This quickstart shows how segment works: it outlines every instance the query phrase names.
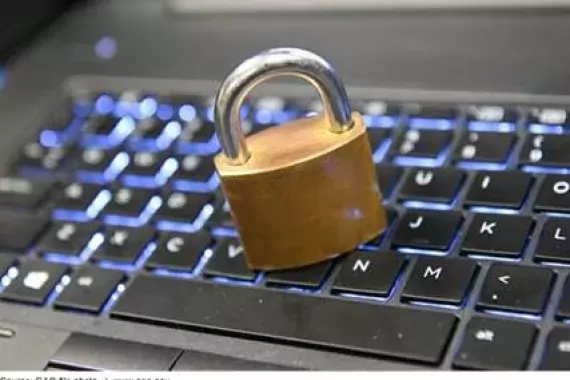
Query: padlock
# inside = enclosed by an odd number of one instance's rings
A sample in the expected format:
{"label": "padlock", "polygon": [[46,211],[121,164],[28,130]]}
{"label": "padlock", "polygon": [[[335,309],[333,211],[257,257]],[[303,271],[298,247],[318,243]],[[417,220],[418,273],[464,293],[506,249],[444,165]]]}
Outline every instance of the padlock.
{"label": "padlock", "polygon": [[[376,180],[370,145],[361,114],[351,111],[345,87],[331,65],[321,57],[309,51],[293,48],[279,48],[265,51],[246,60],[229,75],[218,90],[214,106],[214,116],[217,134],[222,150],[214,159],[221,186],[239,235],[248,267],[258,270],[279,270],[306,266],[327,260],[348,252],[379,235],[387,225],[386,212],[382,205],[382,196]],[[240,110],[246,97],[253,88],[268,79],[277,76],[290,76],[302,78],[314,86],[323,104],[323,114],[300,119],[261,131],[246,138],[241,128]]]}

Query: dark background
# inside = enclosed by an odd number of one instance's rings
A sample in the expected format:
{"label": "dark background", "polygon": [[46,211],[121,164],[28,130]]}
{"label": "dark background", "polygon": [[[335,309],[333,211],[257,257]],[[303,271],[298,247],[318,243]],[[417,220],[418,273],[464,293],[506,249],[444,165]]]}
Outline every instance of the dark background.
{"label": "dark background", "polygon": [[32,41],[33,37],[40,33],[43,28],[47,27],[63,12],[69,9],[69,6],[77,0],[0,0],[0,63],[5,63],[10,57],[14,57],[25,46]]}

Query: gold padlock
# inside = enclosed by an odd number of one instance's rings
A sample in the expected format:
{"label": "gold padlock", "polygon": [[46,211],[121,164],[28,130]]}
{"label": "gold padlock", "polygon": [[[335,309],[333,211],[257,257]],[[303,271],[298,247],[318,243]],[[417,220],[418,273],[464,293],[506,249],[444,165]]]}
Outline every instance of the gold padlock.
{"label": "gold padlock", "polygon": [[[382,196],[376,180],[369,141],[361,115],[351,111],[346,90],[331,65],[319,56],[306,50],[291,48],[278,48],[263,52],[243,62],[223,82],[216,96],[214,114],[216,130],[223,151],[215,157],[215,165],[250,268],[262,270],[278,270],[305,266],[327,260],[347,252],[379,235],[387,225],[386,213],[382,205]],[[253,88],[267,79],[282,75],[299,77],[306,80],[316,88],[323,104],[324,114],[293,121],[277,127],[264,130],[245,139],[240,123],[240,112],[244,99]]]}

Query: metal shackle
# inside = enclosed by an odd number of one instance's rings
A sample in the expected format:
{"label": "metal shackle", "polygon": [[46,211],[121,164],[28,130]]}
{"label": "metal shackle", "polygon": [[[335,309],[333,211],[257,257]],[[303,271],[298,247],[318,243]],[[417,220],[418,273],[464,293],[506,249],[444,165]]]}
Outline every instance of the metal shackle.
{"label": "metal shackle", "polygon": [[214,117],[216,132],[224,154],[229,164],[238,165],[246,163],[250,157],[241,126],[240,110],[246,97],[256,86],[269,79],[279,76],[291,76],[303,79],[311,84],[317,91],[322,102],[325,116],[332,132],[337,133],[349,130],[352,126],[350,103],[344,85],[333,67],[321,57],[309,51],[296,48],[275,48],[260,53],[244,61],[227,77],[220,87],[215,98],[214,111]]}

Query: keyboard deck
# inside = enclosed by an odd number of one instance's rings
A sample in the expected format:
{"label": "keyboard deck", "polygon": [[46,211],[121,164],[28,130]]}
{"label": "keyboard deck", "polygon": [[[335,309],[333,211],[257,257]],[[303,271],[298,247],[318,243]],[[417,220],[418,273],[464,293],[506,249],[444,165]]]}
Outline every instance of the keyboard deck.
{"label": "keyboard deck", "polygon": [[[379,180],[391,222],[385,233],[339,259],[306,268],[265,274],[247,268],[226,203],[221,195],[212,157],[220,150],[212,122],[211,98],[203,95],[158,96],[151,91],[135,89],[123,92],[86,92],[81,96],[68,96],[46,117],[37,134],[21,148],[11,164],[11,175],[0,179],[0,300],[69,313],[84,313],[177,329],[188,329],[416,363],[443,368],[496,369],[570,369],[570,277],[570,153],[570,115],[563,109],[524,105],[394,102],[389,99],[353,99],[353,109],[364,114]],[[250,134],[321,110],[318,100],[298,97],[258,97],[250,100],[243,109],[244,129]]]}

